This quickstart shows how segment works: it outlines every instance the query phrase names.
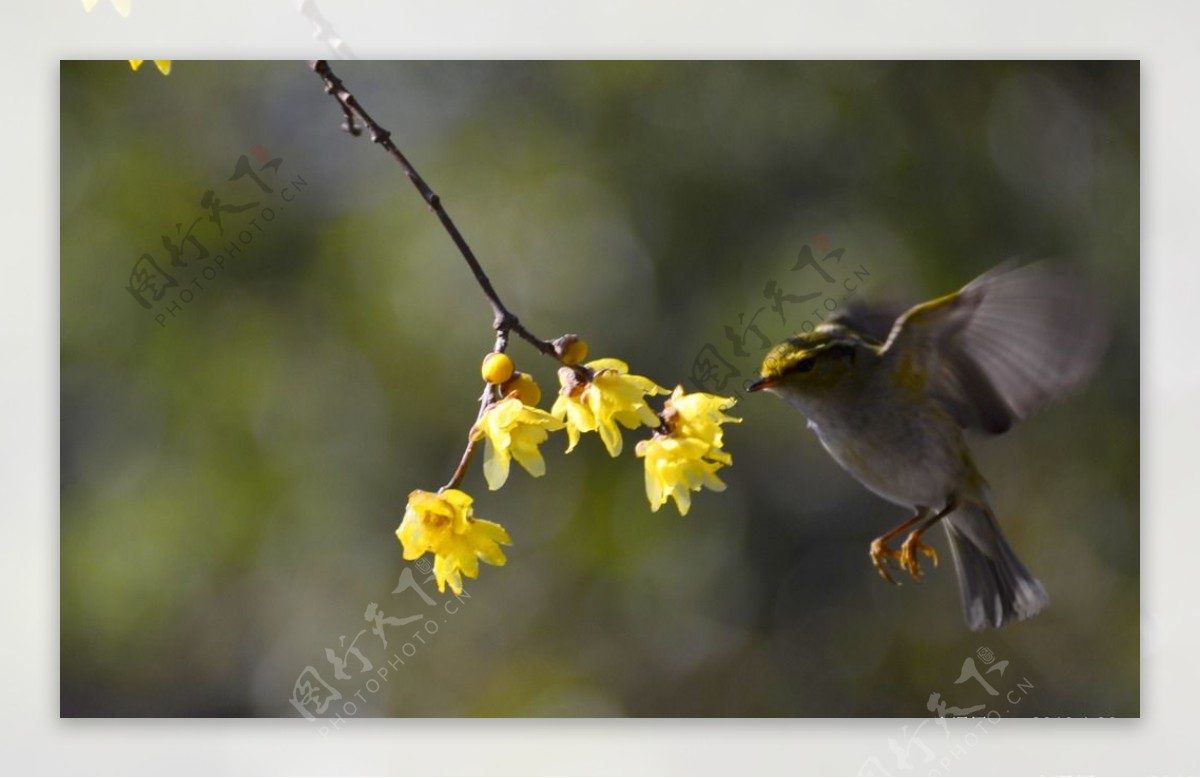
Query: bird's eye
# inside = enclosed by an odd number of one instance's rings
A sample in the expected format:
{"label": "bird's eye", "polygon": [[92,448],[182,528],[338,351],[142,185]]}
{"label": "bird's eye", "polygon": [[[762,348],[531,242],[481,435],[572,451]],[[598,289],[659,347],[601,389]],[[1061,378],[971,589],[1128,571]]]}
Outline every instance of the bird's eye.
{"label": "bird's eye", "polygon": [[795,368],[797,372],[807,372],[813,369],[815,362],[814,358],[811,357],[805,358],[796,363],[796,367]]}

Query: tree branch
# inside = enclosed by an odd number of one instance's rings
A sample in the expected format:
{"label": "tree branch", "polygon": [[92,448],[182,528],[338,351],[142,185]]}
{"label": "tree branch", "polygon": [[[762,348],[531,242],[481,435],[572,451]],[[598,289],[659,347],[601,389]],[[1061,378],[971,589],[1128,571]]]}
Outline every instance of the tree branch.
{"label": "tree branch", "polygon": [[[326,60],[312,60],[309,67],[323,80],[326,93],[334,97],[344,115],[343,129],[354,136],[360,135],[364,126],[375,144],[379,144],[399,165],[429,207],[434,213],[468,265],[493,312],[492,328],[497,336],[493,352],[502,353],[506,350],[510,333],[514,333],[542,353],[562,363],[563,357],[555,343],[537,337],[504,305],[479,261],[443,205],[440,197],[433,190],[391,139],[391,132],[383,127],[367,112],[330,67]],[[480,442],[472,436],[472,432],[498,394],[496,386],[485,383],[476,420],[468,434],[468,442],[457,467],[443,490],[458,487],[469,468]],[[583,365],[570,365],[581,381],[590,380],[591,372]]]}
{"label": "tree branch", "polygon": [[353,134],[359,134],[356,119],[365,126],[373,142],[379,144],[399,165],[429,207],[434,213],[468,265],[477,283],[483,292],[493,311],[493,328],[498,335],[513,332],[544,354],[561,362],[561,358],[552,342],[539,338],[529,331],[502,302],[476,256],[443,205],[440,196],[433,190],[391,139],[391,132],[374,120],[331,69],[326,60],[313,60],[309,66],[324,82],[326,92],[337,100],[346,118],[343,127]]}

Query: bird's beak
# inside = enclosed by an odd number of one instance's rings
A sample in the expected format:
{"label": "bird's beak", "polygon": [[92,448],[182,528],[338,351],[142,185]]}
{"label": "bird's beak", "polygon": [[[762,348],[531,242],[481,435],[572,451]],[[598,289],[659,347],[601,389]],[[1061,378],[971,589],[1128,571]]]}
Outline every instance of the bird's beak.
{"label": "bird's beak", "polygon": [[746,390],[750,392],[755,392],[767,388],[772,385],[773,382],[766,378],[760,378],[746,385]]}

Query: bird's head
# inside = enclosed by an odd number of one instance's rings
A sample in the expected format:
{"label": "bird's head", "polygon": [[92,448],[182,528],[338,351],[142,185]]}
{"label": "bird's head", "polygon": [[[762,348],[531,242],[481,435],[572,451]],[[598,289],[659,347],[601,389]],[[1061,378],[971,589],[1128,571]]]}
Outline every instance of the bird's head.
{"label": "bird's head", "polygon": [[759,378],[746,388],[750,391],[767,390],[786,399],[804,397],[819,397],[833,390],[854,373],[860,359],[870,347],[859,334],[844,325],[833,323],[823,323],[807,333],[797,334],[774,347],[763,360]]}

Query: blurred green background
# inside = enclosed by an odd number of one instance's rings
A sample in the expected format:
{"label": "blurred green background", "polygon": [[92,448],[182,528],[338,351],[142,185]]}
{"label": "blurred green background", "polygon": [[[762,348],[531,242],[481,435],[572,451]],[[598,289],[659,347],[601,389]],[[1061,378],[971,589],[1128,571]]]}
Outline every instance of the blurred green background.
{"label": "blurred green background", "polygon": [[[421,584],[424,563],[404,563],[394,536],[409,490],[442,485],[457,462],[479,393],[478,362],[491,345],[490,312],[459,255],[396,165],[367,140],[340,132],[341,113],[304,63],[176,62],[169,78],[119,62],[63,63],[61,87],[61,714],[72,716],[314,716],[314,728],[359,716],[921,716],[929,699],[1021,716],[1137,716],[1139,708],[1139,69],[1137,63],[334,63],[334,68],[442,196],[508,305],[542,338],[573,331],[663,385],[693,388],[701,363],[720,364],[726,393],[736,391],[762,355],[760,336],[778,341],[846,294],[911,303],[950,291],[1006,258],[1072,260],[1105,297],[1115,323],[1111,349],[1089,390],[1000,437],[973,442],[1011,542],[1051,594],[1052,606],[1032,621],[975,635],[964,628],[951,566],[932,571],[922,584],[890,588],[869,567],[867,543],[906,515],[862,489],[827,457],[801,416],[773,397],[748,395],[734,411],[746,421],[728,432],[727,492],[698,494],[690,515],[648,510],[632,432],[621,459],[611,460],[593,435],[568,457],[561,434],[548,443],[545,479],[516,470],[503,490],[488,493],[478,467],[466,479],[480,516],[504,523],[514,538],[506,568],[485,567],[464,598],[396,587],[406,570]],[[178,283],[144,308],[125,286],[145,253]],[[510,351],[552,400],[555,366],[518,341]],[[960,674],[970,656],[984,676],[999,696]],[[211,189],[220,200],[222,234],[201,199]],[[793,268],[807,245],[826,274]],[[769,284],[782,295],[819,297],[771,309]],[[367,614],[382,611],[386,649]],[[162,237],[184,249],[173,266]],[[243,155],[253,173],[231,180]]]}

